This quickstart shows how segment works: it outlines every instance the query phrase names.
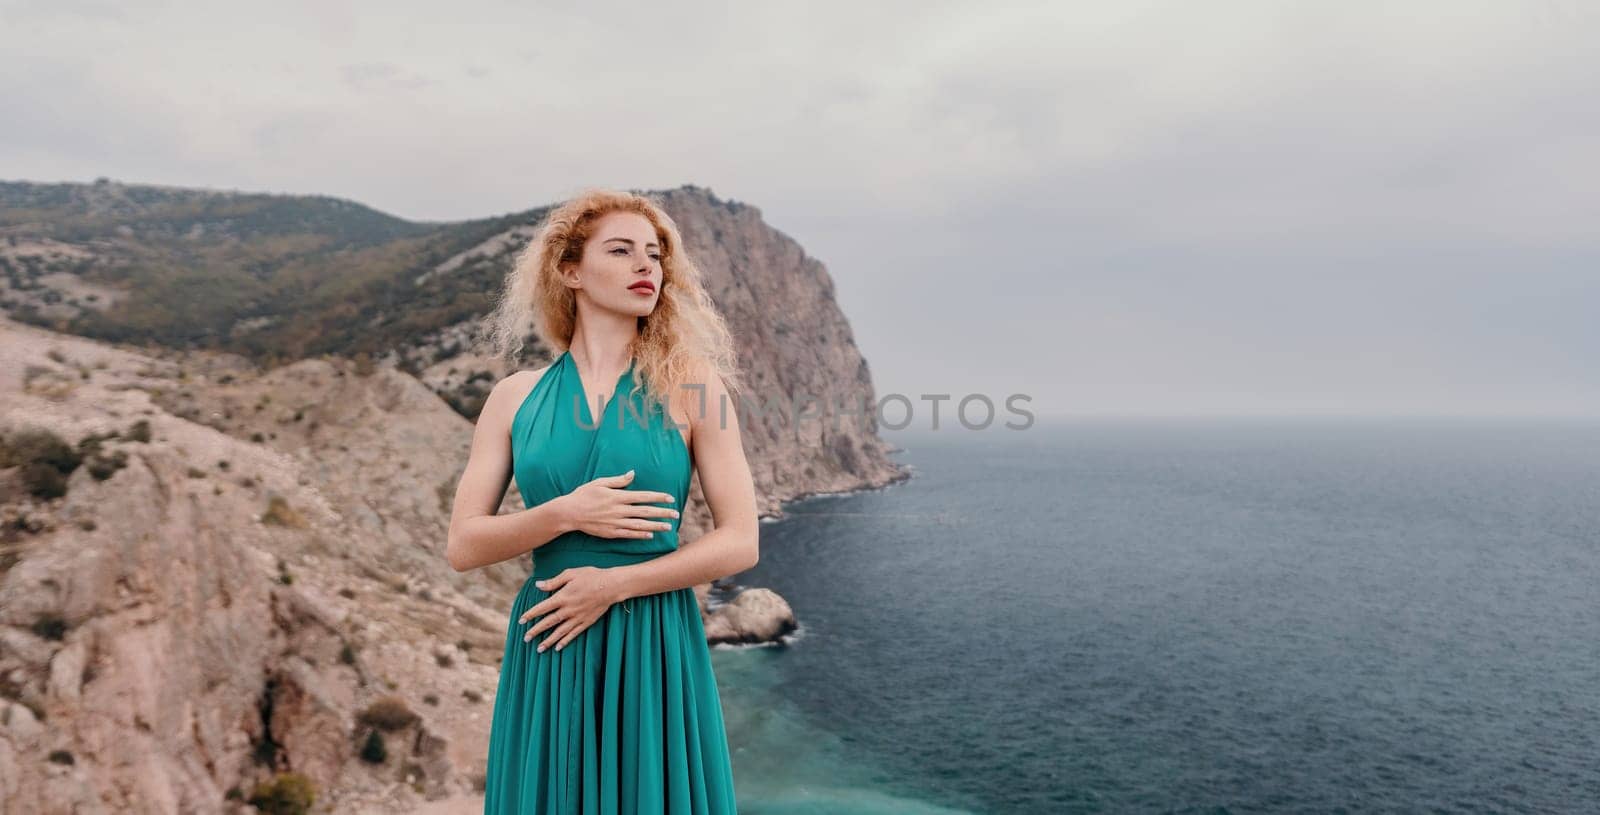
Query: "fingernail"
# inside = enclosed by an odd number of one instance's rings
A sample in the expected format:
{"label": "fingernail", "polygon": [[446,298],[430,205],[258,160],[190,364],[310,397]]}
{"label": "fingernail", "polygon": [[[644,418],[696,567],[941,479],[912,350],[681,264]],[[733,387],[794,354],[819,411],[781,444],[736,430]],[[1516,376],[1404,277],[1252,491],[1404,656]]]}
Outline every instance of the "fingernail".
{"label": "fingernail", "polygon": [[536,586],[541,589],[545,587],[545,581],[541,580],[536,582]]}
{"label": "fingernail", "polygon": [[537,648],[537,652],[542,653],[545,649],[546,648],[542,645]]}

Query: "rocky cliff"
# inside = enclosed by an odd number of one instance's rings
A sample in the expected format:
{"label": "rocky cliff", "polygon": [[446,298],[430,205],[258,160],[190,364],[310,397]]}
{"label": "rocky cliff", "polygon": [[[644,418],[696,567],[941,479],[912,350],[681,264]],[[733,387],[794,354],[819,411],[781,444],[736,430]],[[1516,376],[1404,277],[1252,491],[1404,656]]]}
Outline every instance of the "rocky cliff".
{"label": "rocky cliff", "polygon": [[[67,292],[97,291],[96,326],[141,326],[148,313],[119,310],[139,298],[121,272],[128,258],[155,253],[123,219],[151,222],[150,196],[124,196],[126,207],[100,206],[61,231],[9,210],[0,219],[0,252],[10,259],[2,300],[61,306],[49,328],[0,318],[0,605],[0,798],[7,812],[244,812],[312,786],[331,811],[398,812],[472,793],[480,777],[509,600],[526,576],[525,559],[457,575],[441,557],[450,501],[470,443],[473,395],[507,370],[476,355],[469,341],[476,316],[448,320],[355,359],[333,352],[295,358],[278,348],[264,365],[254,346],[184,351],[101,341],[55,330],[75,326]],[[759,211],[692,187],[662,194],[739,338],[744,366],[759,398],[871,399],[872,385],[822,265],[761,220]],[[877,486],[903,477],[870,424],[769,420],[745,423],[745,440],[765,514],[800,494]],[[439,240],[426,265],[393,272],[436,293],[491,280],[528,237],[528,224],[510,217],[443,239],[424,229],[379,219],[356,233],[372,252],[389,240]],[[701,586],[710,631],[739,642],[784,608],[780,597],[715,609]],[[226,337],[260,337],[253,325],[283,325],[284,305],[260,314],[240,314]],[[703,533],[710,519],[696,483],[683,524],[685,540]],[[160,223],[171,240],[200,240],[175,215]],[[373,327],[396,319],[393,301],[370,315]],[[534,348],[522,364],[538,365],[548,350]],[[513,487],[502,511],[521,508]],[[253,234],[234,226],[233,241]]]}
{"label": "rocky cliff", "polygon": [[[211,353],[151,356],[8,322],[0,325],[0,430],[12,452],[0,476],[4,537],[0,566],[0,796],[9,812],[220,812],[243,806],[263,781],[305,778],[336,811],[407,811],[411,802],[471,790],[485,740],[506,622],[504,607],[526,573],[518,562],[458,575],[441,560],[453,476],[464,462],[471,426],[411,375],[381,366],[362,376],[348,361],[306,360],[259,375],[241,361]],[[42,438],[84,455],[56,484],[18,459],[41,460]],[[381,761],[361,758],[373,738],[384,745]]]}
{"label": "rocky cliff", "polygon": [[[741,411],[742,429],[763,517],[782,517],[781,503],[806,495],[882,486],[905,477],[903,470],[887,458],[890,448],[878,435],[875,413],[861,409],[876,399],[868,364],[855,344],[850,325],[836,302],[833,283],[824,265],[793,240],[764,222],[758,207],[721,200],[702,188],[685,187],[656,194],[679,226],[688,249],[705,274],[706,286],[734,331],[747,384],[749,417]],[[419,370],[419,376],[437,391],[470,402],[508,372],[508,367],[473,352],[476,321],[463,321],[393,350],[403,367]],[[436,280],[478,264],[504,270],[533,233],[518,225],[426,273]],[[528,356],[533,360],[550,357],[552,351],[534,346]],[[837,406],[851,406],[862,415],[850,415]],[[691,496],[701,496],[697,481]]]}

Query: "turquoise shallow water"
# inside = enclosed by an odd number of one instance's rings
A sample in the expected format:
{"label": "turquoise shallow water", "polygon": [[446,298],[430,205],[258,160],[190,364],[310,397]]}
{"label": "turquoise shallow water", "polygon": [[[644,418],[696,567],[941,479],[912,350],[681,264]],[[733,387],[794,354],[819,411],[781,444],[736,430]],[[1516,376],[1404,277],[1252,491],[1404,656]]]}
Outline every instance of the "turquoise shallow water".
{"label": "turquoise shallow water", "polygon": [[786,648],[714,650],[728,720],[741,810],[755,813],[1436,811],[1574,812],[1600,802],[1600,423],[1257,420],[1079,422],[1027,431],[890,435],[918,471],[914,480],[882,491],[795,502],[789,520],[763,526],[763,561],[739,581],[773,587],[795,607],[803,633]]}
{"label": "turquoise shallow water", "polygon": [[740,812],[749,815],[805,815],[829,813],[844,815],[945,815],[972,810],[941,807],[919,800],[915,786],[891,769],[873,766],[868,755],[853,746],[851,733],[826,731],[806,712],[781,695],[783,654],[771,649],[718,649],[712,654],[724,695],[726,722],[735,751],[734,760]]}

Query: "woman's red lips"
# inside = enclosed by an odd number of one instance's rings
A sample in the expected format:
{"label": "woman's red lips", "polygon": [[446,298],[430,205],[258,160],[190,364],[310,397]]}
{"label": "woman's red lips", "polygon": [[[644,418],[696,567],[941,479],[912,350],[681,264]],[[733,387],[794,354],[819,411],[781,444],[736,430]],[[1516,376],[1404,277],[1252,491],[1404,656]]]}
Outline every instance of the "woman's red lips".
{"label": "woman's red lips", "polygon": [[645,293],[653,293],[655,289],[654,285],[646,281],[641,281],[641,282],[634,284],[628,288]]}

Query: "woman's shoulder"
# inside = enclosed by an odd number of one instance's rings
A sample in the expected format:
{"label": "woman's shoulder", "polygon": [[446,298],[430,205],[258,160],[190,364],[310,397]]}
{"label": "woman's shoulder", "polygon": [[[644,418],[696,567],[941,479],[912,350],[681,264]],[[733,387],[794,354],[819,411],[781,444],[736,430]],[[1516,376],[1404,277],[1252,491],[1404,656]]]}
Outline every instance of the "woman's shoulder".
{"label": "woman's shoulder", "polygon": [[512,372],[501,380],[502,384],[509,383],[508,387],[515,389],[530,390],[552,366],[547,365],[534,369],[524,369]]}
{"label": "woman's shoulder", "polygon": [[536,369],[524,369],[511,372],[499,380],[492,388],[485,401],[484,411],[494,410],[508,420],[514,415],[546,372],[551,368],[550,364]]}

